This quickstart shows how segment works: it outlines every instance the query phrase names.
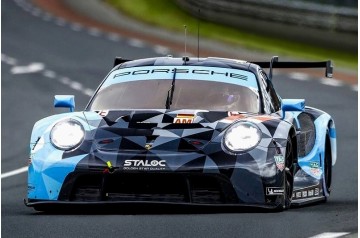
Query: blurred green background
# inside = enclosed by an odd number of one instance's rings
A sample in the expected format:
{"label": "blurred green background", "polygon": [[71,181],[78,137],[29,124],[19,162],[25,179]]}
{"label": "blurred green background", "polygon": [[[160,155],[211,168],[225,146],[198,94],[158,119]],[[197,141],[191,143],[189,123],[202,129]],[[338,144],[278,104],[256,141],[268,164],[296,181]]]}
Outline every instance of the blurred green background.
{"label": "blurred green background", "polygon": [[[262,34],[257,31],[253,31],[220,23],[210,22],[202,18],[200,21],[201,37],[204,37],[243,47],[251,50],[268,52],[276,55],[287,56],[300,59],[317,60],[332,59],[340,67],[352,69],[357,69],[358,63],[357,50],[348,49],[346,50],[336,47],[331,47],[319,44],[311,44],[286,38],[281,35]],[[179,6],[181,1],[169,0],[105,0],[126,15],[133,17],[150,24],[166,28],[173,31],[181,32],[185,31],[183,25],[192,26],[188,28],[188,33],[197,36],[197,29],[198,19],[183,8]],[[351,0],[327,0],[315,1],[308,0],[300,2],[305,3],[326,4],[322,10],[326,8],[345,11],[348,9],[357,11],[357,1]],[[275,0],[284,2],[285,5],[291,3],[296,6],[299,0]],[[354,36],[356,40],[355,44],[357,45],[357,31]],[[322,15],[318,15],[320,20]],[[343,31],[337,34],[343,34]],[[274,8],[274,12],[278,11]]]}

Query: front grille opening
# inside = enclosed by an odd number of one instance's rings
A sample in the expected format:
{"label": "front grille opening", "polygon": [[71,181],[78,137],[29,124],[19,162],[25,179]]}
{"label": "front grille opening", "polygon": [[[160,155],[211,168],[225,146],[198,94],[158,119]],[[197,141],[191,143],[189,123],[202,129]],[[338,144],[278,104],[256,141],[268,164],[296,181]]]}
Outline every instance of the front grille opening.
{"label": "front grille opening", "polygon": [[186,186],[185,182],[180,177],[174,176],[170,176],[165,179],[161,176],[153,175],[150,179],[145,176],[139,175],[134,176],[115,176],[111,178],[109,177],[104,189],[106,194],[105,195],[107,200],[116,201],[149,201],[172,202],[185,202]]}
{"label": "front grille opening", "polygon": [[209,203],[213,203],[217,204],[225,202],[223,197],[218,183],[216,179],[211,177],[202,177],[198,176],[200,177],[192,177],[191,184],[191,192],[192,202],[197,203],[202,203],[206,204]]}
{"label": "front grille opening", "polygon": [[75,182],[75,188],[73,192],[70,197],[70,200],[77,201],[100,201],[101,199],[101,194],[102,176],[80,176]]}
{"label": "front grille opening", "polygon": [[120,201],[125,202],[127,201],[150,202],[191,203],[204,204],[215,204],[238,203],[237,197],[229,180],[215,175],[203,174],[199,175],[187,174],[129,174],[87,175],[79,175],[74,184],[70,198],[71,201]]}

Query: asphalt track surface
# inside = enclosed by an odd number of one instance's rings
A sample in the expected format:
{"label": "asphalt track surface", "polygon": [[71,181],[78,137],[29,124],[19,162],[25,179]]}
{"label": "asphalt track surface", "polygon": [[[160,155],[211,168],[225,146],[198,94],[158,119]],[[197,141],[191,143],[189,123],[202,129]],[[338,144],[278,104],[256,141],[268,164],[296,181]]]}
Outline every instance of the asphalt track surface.
{"label": "asphalt track surface", "polygon": [[[2,237],[232,237],[309,237],[326,232],[346,232],[355,233],[357,229],[358,204],[357,199],[358,190],[357,135],[357,91],[348,85],[324,85],[319,79],[297,80],[280,73],[274,81],[275,86],[283,98],[306,98],[306,104],[322,109],[333,115],[336,122],[338,139],[338,160],[333,172],[333,190],[329,202],[278,213],[207,211],[176,210],[160,208],[150,209],[127,209],[123,211],[101,213],[49,214],[39,213],[24,206],[23,199],[26,195],[27,174],[23,173],[2,179],[1,195]],[[79,111],[84,108],[92,92],[111,68],[114,57],[120,55],[126,58],[134,58],[159,56],[151,45],[137,44],[124,38],[112,40],[95,31],[73,30],[68,23],[33,9],[18,6],[13,0],[2,1],[2,72],[1,76],[2,104],[2,142],[1,174],[27,166],[29,147],[29,139],[33,124],[39,119],[63,111],[52,107],[53,94],[76,94],[76,107]],[[28,67],[31,63],[42,63],[35,66]],[[26,73],[23,66],[33,72]]]}

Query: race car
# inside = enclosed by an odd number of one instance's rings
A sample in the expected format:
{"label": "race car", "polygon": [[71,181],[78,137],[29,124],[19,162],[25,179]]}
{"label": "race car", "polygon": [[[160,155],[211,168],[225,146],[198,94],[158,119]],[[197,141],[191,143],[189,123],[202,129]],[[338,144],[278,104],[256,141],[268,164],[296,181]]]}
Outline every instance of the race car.
{"label": "race car", "polygon": [[[283,210],[293,206],[325,201],[330,195],[332,168],[336,161],[336,133],[334,120],[328,113],[305,105],[305,99],[282,99],[276,92],[272,83],[273,68],[325,68],[325,77],[332,77],[332,61],[314,62],[280,62],[276,56],[268,62],[250,62],[233,59],[174,57],[164,57],[129,60],[116,58],[113,68],[102,82],[83,111],[74,112],[75,103],[72,95],[55,95],[54,106],[69,108],[70,112],[51,116],[36,122],[31,134],[27,197],[24,201],[26,205],[40,211],[71,206],[124,206],[128,204],[233,207],[255,208]],[[269,68],[269,74],[262,69]]]}

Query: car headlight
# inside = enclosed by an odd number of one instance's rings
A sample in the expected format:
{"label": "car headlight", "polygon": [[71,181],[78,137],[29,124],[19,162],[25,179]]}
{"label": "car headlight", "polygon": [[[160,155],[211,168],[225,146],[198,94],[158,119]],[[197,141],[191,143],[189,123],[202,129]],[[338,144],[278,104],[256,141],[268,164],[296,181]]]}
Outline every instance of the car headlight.
{"label": "car headlight", "polygon": [[51,142],[56,148],[64,150],[70,150],[80,145],[84,138],[85,132],[83,127],[80,122],[70,119],[66,119],[68,120],[61,121],[55,124],[51,131],[50,136],[50,140]]}
{"label": "car headlight", "polygon": [[224,136],[223,143],[226,148],[227,149],[231,152],[240,152],[251,149],[258,145],[261,139],[262,134],[260,130],[255,124],[248,122],[238,122],[230,127],[226,132]]}

